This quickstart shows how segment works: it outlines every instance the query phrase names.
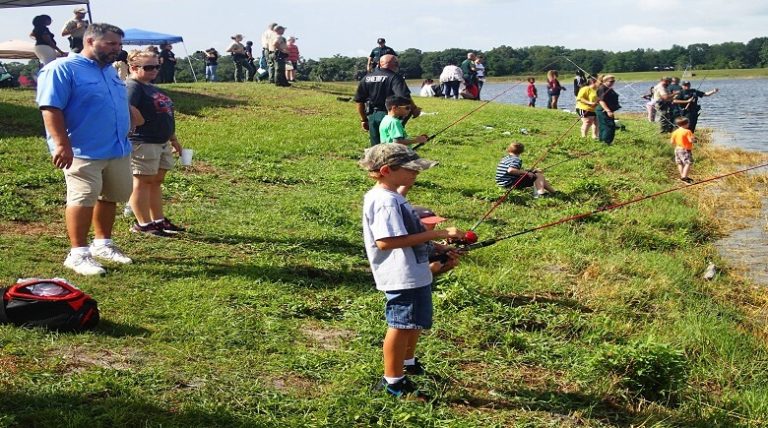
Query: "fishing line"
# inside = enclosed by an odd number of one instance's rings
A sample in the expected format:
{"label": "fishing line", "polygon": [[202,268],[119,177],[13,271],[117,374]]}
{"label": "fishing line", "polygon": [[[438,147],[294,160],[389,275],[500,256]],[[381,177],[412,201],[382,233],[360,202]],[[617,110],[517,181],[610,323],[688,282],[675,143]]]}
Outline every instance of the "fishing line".
{"label": "fishing line", "polygon": [[[515,83],[510,87],[490,99],[485,101],[478,106],[462,116],[447,126],[443,128],[431,135],[427,137],[427,142],[433,139],[465,119],[474,113],[500,97],[523,83],[525,81],[520,81]],[[415,150],[425,145],[426,143],[425,141],[424,143],[420,143],[414,146],[412,149]],[[549,67],[550,65],[554,64],[559,61],[556,60],[544,66],[543,68]]]}
{"label": "fishing line", "polygon": [[509,239],[565,223],[589,217],[600,213],[617,209],[646,200],[655,198],[665,194],[686,189],[703,184],[768,166],[768,162],[754,166],[702,180],[684,186],[667,189],[662,191],[638,197],[630,200],[601,207],[595,210],[567,217],[531,228],[479,242],[463,246],[462,250],[467,251],[486,247],[497,243],[503,240]]}

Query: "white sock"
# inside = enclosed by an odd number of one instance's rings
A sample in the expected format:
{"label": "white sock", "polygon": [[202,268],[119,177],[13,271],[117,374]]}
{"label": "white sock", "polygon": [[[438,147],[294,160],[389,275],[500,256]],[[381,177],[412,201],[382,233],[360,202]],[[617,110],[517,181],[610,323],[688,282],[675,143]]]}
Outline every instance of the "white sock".
{"label": "white sock", "polygon": [[159,224],[164,223],[162,222],[166,219],[164,217],[159,219],[153,220],[154,223]]}
{"label": "white sock", "polygon": [[113,243],[112,239],[94,239],[93,242],[93,246],[98,247],[103,246],[110,245]]}
{"label": "white sock", "polygon": [[546,194],[548,192],[545,190],[539,190],[538,189],[537,194],[542,195]]}
{"label": "white sock", "polygon": [[411,366],[415,365],[415,358],[416,357],[404,360],[404,365],[407,366]]}
{"label": "white sock", "polygon": [[387,382],[387,383],[391,385],[396,383],[403,379],[404,377],[405,376],[397,377],[390,377],[384,376],[384,378]]}
{"label": "white sock", "polygon": [[150,225],[154,222],[143,223],[137,222],[140,227],[145,227]]}
{"label": "white sock", "polygon": [[86,255],[90,254],[90,248],[88,247],[74,247],[70,249],[70,254],[75,255]]}

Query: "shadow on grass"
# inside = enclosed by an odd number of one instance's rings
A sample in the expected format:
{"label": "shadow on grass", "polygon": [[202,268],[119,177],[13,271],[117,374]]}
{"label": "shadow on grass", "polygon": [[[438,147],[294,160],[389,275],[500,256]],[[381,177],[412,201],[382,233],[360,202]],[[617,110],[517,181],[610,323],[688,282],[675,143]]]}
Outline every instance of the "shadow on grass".
{"label": "shadow on grass", "polygon": [[141,327],[125,324],[116,323],[102,318],[94,331],[95,334],[102,336],[106,336],[115,338],[132,337],[140,337],[147,336],[150,332],[150,331]]}
{"label": "shadow on grass", "polygon": [[568,308],[583,313],[590,313],[595,312],[590,308],[583,305],[576,300],[564,297],[539,296],[509,295],[490,295],[490,297],[506,305],[513,307],[518,307],[534,305],[553,305]]}
{"label": "shadow on grass", "polygon": [[[357,242],[353,243],[346,240],[334,238],[320,238],[316,239],[302,238],[280,238],[255,236],[233,235],[217,235],[215,234],[205,235],[197,233],[188,232],[183,240],[212,245],[229,245],[237,247],[260,246],[268,246],[272,245],[280,247],[284,247],[286,251],[294,252],[299,249],[305,252],[318,253],[328,253],[365,257],[364,248]],[[252,249],[253,254],[262,251],[258,247]],[[279,248],[269,250],[273,252],[280,252]]]}
{"label": "shadow on grass", "polygon": [[164,408],[146,399],[129,397],[118,391],[108,391],[102,386],[95,386],[92,392],[85,392],[81,394],[36,392],[31,393],[0,391],[0,422],[5,426],[34,427],[87,426],[97,427],[144,426],[186,427],[199,426],[222,427],[246,426],[247,421],[229,414],[221,409],[214,410],[172,407]]}
{"label": "shadow on grass", "polygon": [[599,397],[578,392],[569,392],[541,390],[526,388],[521,388],[513,391],[503,391],[498,398],[491,398],[475,396],[469,394],[454,401],[450,404],[466,405],[477,408],[504,410],[516,410],[525,409],[529,411],[535,411],[552,413],[571,418],[574,413],[586,416],[590,418],[626,427],[636,419],[634,414],[618,404]]}
{"label": "shadow on grass", "polygon": [[196,116],[202,116],[202,110],[208,108],[226,108],[245,105],[248,104],[246,100],[202,94],[198,92],[188,92],[181,90],[176,90],[165,87],[161,89],[174,101],[174,107],[177,112],[187,115]]}
{"label": "shadow on grass", "polygon": [[45,132],[40,111],[37,108],[5,102],[0,102],[0,138],[21,137],[45,137]]}

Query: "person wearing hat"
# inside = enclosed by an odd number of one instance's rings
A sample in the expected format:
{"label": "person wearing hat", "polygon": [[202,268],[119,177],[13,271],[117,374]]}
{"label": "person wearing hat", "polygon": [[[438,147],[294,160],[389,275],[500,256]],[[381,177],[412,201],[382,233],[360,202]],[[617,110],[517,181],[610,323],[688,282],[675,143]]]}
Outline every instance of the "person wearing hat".
{"label": "person wearing hat", "polygon": [[383,38],[378,38],[377,41],[378,46],[372,50],[369,56],[367,64],[367,69],[368,73],[379,67],[380,59],[385,55],[392,55],[397,56],[397,53],[391,48],[386,45],[386,40]]}
{"label": "person wearing hat", "polygon": [[383,119],[387,116],[386,99],[393,95],[405,98],[411,101],[410,114],[401,120],[404,127],[410,117],[418,117],[421,112],[420,108],[414,104],[409,89],[404,79],[399,73],[399,61],[396,56],[389,54],[381,57],[379,67],[364,77],[359,84],[354,99],[361,122],[362,129],[369,132],[370,144],[375,146],[381,142],[379,127]]}
{"label": "person wearing hat", "polygon": [[661,133],[669,133],[674,129],[673,104],[672,105],[673,95],[669,92],[668,88],[672,80],[671,77],[662,77],[657,85],[653,88],[653,99],[660,114],[660,129]]}
{"label": "person wearing hat", "polygon": [[391,396],[404,397],[410,394],[423,397],[406,375],[424,374],[424,368],[415,357],[416,347],[421,331],[432,327],[432,275],[429,258],[431,249],[429,243],[434,240],[452,238],[463,239],[466,233],[454,227],[437,230],[427,230],[410,204],[396,189],[412,185],[419,173],[435,166],[436,162],[420,158],[417,153],[400,144],[380,144],[367,149],[359,164],[376,183],[365,195],[362,214],[364,244],[377,289],[385,293],[386,300],[385,311],[388,328],[383,342],[384,374],[377,387]]}
{"label": "person wearing hat", "polygon": [[288,56],[288,48],[287,41],[283,35],[286,29],[287,28],[279,25],[273,29],[276,35],[271,46],[270,57],[272,70],[270,70],[270,74],[274,76],[274,82],[276,86],[286,87],[290,86],[286,78],[285,64]]}
{"label": "person wearing hat", "polygon": [[295,82],[295,75],[300,55],[299,49],[295,42],[298,39],[292,36],[287,39],[287,43],[288,55],[286,59],[287,62],[286,67],[286,77],[289,82]]}
{"label": "person wearing hat", "polygon": [[700,107],[698,103],[699,98],[713,95],[719,92],[719,88],[706,92],[691,88],[691,84],[688,80],[681,83],[681,89],[675,97],[673,103],[679,108],[680,115],[688,119],[688,128],[691,132],[695,132],[697,122],[700,111]]}
{"label": "person wearing hat", "polygon": [[274,30],[279,25],[274,22],[269,24],[264,32],[262,33],[261,38],[262,53],[260,63],[260,67],[268,70],[268,79],[270,83],[275,83],[275,77],[272,73],[273,68],[272,61],[270,58],[270,52],[275,39],[277,35]]}
{"label": "person wearing hat", "polygon": [[236,34],[230,37],[233,41],[227,49],[226,51],[231,54],[235,66],[234,75],[235,82],[244,82],[244,69],[247,58],[245,51],[245,46],[241,43],[243,39],[242,34]]}
{"label": "person wearing hat", "polygon": [[85,20],[86,10],[84,7],[78,7],[74,9],[74,18],[66,22],[61,33],[63,37],[68,37],[71,52],[80,53],[83,48],[83,36],[89,24],[89,22]]}

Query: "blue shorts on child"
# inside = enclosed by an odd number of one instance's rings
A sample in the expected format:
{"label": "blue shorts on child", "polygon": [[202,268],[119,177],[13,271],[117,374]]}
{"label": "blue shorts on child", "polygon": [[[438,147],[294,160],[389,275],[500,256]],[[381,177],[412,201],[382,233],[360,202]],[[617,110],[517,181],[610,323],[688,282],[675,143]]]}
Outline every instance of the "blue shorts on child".
{"label": "blue shorts on child", "polygon": [[417,288],[389,291],[385,292],[386,298],[386,319],[389,327],[397,329],[430,329],[433,323],[432,288],[431,284],[426,286]]}

